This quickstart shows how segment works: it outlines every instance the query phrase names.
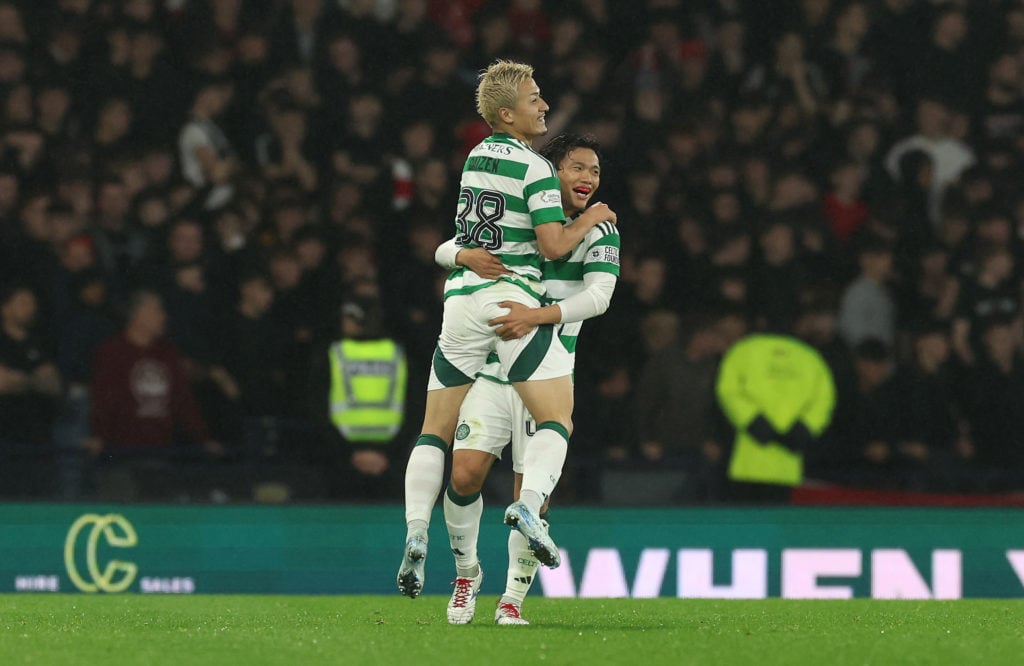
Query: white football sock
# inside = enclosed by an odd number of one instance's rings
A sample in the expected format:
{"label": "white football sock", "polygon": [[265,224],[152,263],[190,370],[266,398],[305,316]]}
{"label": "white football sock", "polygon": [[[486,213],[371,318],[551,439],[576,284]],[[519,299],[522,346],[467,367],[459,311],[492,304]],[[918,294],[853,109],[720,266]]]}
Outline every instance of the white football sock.
{"label": "white football sock", "polygon": [[562,433],[554,429],[547,428],[542,423],[528,444],[524,462],[524,471],[520,499],[535,512],[539,512],[543,503],[553,491],[561,475],[567,452],[567,439]]}
{"label": "white football sock", "polygon": [[[425,529],[429,524],[432,512],[443,483],[446,451],[435,445],[421,443],[426,436],[421,435],[410,454],[405,475],[405,511],[407,526],[411,529],[419,527]],[[435,437],[436,441],[442,441]]]}
{"label": "white football sock", "polygon": [[462,577],[476,577],[479,573],[479,563],[477,549],[481,519],[483,510],[483,501],[479,491],[469,496],[459,496],[449,485],[444,497],[444,513],[452,551],[455,558],[457,576]]}
{"label": "white football sock", "polygon": [[500,603],[511,603],[521,606],[535,578],[540,564],[529,548],[527,539],[517,530],[510,530],[508,544],[509,561],[505,591],[501,598]]}

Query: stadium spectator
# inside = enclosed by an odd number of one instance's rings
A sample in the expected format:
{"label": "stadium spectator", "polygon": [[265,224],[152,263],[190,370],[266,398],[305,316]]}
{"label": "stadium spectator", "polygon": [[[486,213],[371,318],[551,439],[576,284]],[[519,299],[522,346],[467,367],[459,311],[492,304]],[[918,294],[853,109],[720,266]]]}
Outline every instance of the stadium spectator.
{"label": "stadium spectator", "polygon": [[714,383],[720,356],[725,350],[722,337],[715,332],[717,320],[711,316],[689,317],[681,325],[680,339],[652,354],[643,367],[633,401],[635,413],[632,421],[635,425],[640,459],[649,463],[682,468],[688,475],[688,491],[680,493],[680,499],[704,501],[724,500],[724,476],[725,448],[719,438],[716,426],[716,407],[714,399]]}
{"label": "stadium spectator", "polygon": [[11,285],[0,292],[0,431],[3,441],[12,444],[49,446],[51,439],[50,429],[54,418],[57,400],[62,388],[62,380],[56,365],[34,330],[39,311],[35,293],[26,285]]}
{"label": "stadium spectator", "polygon": [[998,55],[989,66],[985,90],[974,111],[974,137],[984,145],[994,140],[1011,138],[1018,135],[1024,127],[1024,99],[1021,82],[1022,76],[1021,65],[1012,52],[1005,52]]}
{"label": "stadium spectator", "polygon": [[929,218],[934,225],[939,218],[943,195],[950,184],[954,183],[963,171],[976,162],[974,152],[961,141],[953,136],[951,127],[953,119],[946,104],[935,98],[924,98],[916,105],[916,132],[896,143],[886,155],[886,166],[894,180],[901,177],[901,159],[909,150],[923,150],[931,160],[933,172],[929,194]]}
{"label": "stadium spectator", "polygon": [[53,447],[51,429],[57,413],[62,386],[62,380],[56,365],[34,330],[38,309],[36,296],[28,286],[15,284],[0,290],[0,480],[3,496],[15,498],[44,497],[54,491]]}
{"label": "stadium spectator", "polygon": [[759,260],[752,269],[750,297],[756,311],[757,328],[771,330],[789,330],[800,309],[801,288],[810,280],[797,255],[797,242],[793,227],[784,219],[775,219],[765,225],[758,236]]}
{"label": "stadium spectator", "polygon": [[232,181],[239,169],[235,148],[217,121],[227,108],[233,93],[233,84],[230,78],[210,78],[198,82],[190,109],[188,122],[183,126],[178,138],[179,157],[183,176],[198,192],[197,197],[205,210],[217,210],[231,202],[235,194],[235,187]]}
{"label": "stadium spectator", "polygon": [[823,473],[830,478],[862,487],[897,488],[907,481],[905,462],[898,448],[906,431],[905,418],[907,411],[901,405],[901,392],[895,376],[895,366],[890,347],[878,338],[866,337],[853,347],[854,383],[845,401],[839,405],[833,421],[832,438],[833,451],[823,456],[822,467]]}
{"label": "stadium spectator", "polygon": [[301,106],[293,104],[285,104],[268,109],[271,132],[257,139],[256,149],[257,161],[262,169],[264,178],[271,185],[281,181],[295,181],[305,193],[315,191],[319,176],[315,166],[319,160],[314,151],[315,147],[308,131],[306,114]]}
{"label": "stadium spectator", "polygon": [[1005,317],[995,316],[985,321],[981,329],[981,351],[975,368],[969,373],[964,400],[970,435],[970,445],[964,448],[965,456],[976,472],[975,480],[983,491],[1001,491],[1020,487],[1024,470],[1024,442],[1021,437],[1024,415],[1024,365],[1021,358],[1019,324]]}
{"label": "stadium spectator", "polygon": [[93,374],[93,362],[98,347],[118,331],[106,279],[95,267],[88,267],[73,273],[69,288],[69,296],[72,300],[60,327],[60,335],[57,341],[57,364],[65,383],[63,396],[53,430],[53,436],[58,461],[59,497],[69,500],[80,499],[85,492],[84,445],[90,433],[90,412],[91,408],[90,385]]}
{"label": "stadium spectator", "polygon": [[[853,296],[883,304],[887,299],[856,270],[861,247],[881,236],[892,249],[892,300],[881,329],[896,368],[912,367],[919,320],[952,320],[956,362],[974,355],[973,383],[999,379],[983,340],[990,311],[1012,316],[1019,308],[1022,151],[1021,10],[1016,3],[822,1],[791,3],[566,3],[400,0],[388,2],[201,2],[167,5],[148,0],[126,3],[61,2],[54,12],[0,2],[0,287],[28,283],[39,297],[37,335],[60,350],[95,312],[74,301],[82,281],[104,284],[112,307],[162,272],[165,286],[200,276],[218,311],[230,312],[241,277],[266,268],[276,292],[269,316],[290,330],[288,391],[304,386],[312,345],[326,341],[334,311],[355,292],[377,293],[412,361],[431,345],[440,317],[433,269],[416,259],[432,240],[450,236],[457,175],[469,149],[490,131],[472,112],[473,76],[496,57],[524,57],[545,74],[539,85],[552,102],[546,125],[596,134],[618,174],[602,193],[631,226],[623,252],[623,291],[579,359],[578,436],[587,434],[589,411],[602,431],[591,432],[598,456],[634,446],[627,431],[642,369],[640,318],[653,308],[702,317],[725,305],[777,322],[794,317],[840,359],[850,331]],[[196,221],[206,242],[199,262],[164,262],[162,251],[181,218]],[[191,305],[172,308],[173,334],[194,323]],[[210,326],[209,364],[224,366],[219,331]],[[808,293],[824,289],[850,298],[809,307]],[[224,394],[199,392],[204,413],[217,413]],[[102,279],[91,275],[82,228],[89,234]],[[840,341],[825,333],[839,315]]]}
{"label": "stadium spectator", "polygon": [[957,382],[962,379],[962,370],[956,366],[953,355],[948,323],[925,319],[915,326],[912,338],[912,361],[897,370],[897,383],[902,393],[905,406],[903,440],[898,446],[899,452],[916,473],[909,481],[911,486],[921,490],[962,487],[954,479],[961,481],[965,477],[960,471],[973,447],[969,434],[969,428],[957,389]]}
{"label": "stadium spectator", "polygon": [[147,239],[134,224],[130,217],[130,198],[123,180],[114,175],[102,179],[96,186],[95,203],[95,215],[90,229],[101,268],[118,298],[122,297],[135,286],[136,270],[149,249]]}
{"label": "stadium spectator", "polygon": [[858,250],[860,272],[857,278],[849,284],[843,294],[839,309],[839,329],[848,346],[853,349],[866,339],[874,338],[889,346],[895,344],[896,332],[896,316],[894,300],[889,291],[888,282],[892,276],[893,256],[891,248],[888,243],[879,239],[867,239]]}
{"label": "stadium spectator", "polygon": [[1020,303],[1015,254],[1008,248],[997,245],[986,245],[977,249],[976,273],[962,280],[954,318],[953,342],[957,353],[963,362],[972,365],[981,346],[981,334],[986,320],[994,318],[1011,319],[1020,312]]}
{"label": "stadium spectator", "polygon": [[[155,292],[137,291],[128,302],[126,325],[121,333],[105,341],[97,350],[92,381],[91,437],[87,447],[96,455],[123,450],[143,451],[165,449],[189,443],[202,447],[211,454],[223,454],[222,445],[210,437],[192,394],[182,358],[173,344],[164,337],[168,317],[160,298]],[[179,438],[182,431],[188,439]]]}
{"label": "stadium spectator", "polygon": [[733,439],[728,468],[730,500],[741,502],[788,502],[791,488],[802,483],[804,476],[804,454],[815,446],[832,419],[836,398],[834,380],[822,356],[810,346],[788,335],[755,333],[740,340],[726,352],[716,376],[715,391],[718,404],[731,427]]}
{"label": "stadium spectator", "polygon": [[270,316],[275,297],[274,291],[267,277],[261,273],[256,272],[241,276],[238,287],[238,297],[234,307],[228,315],[223,317],[218,327],[222,334],[218,335],[219,358],[237,390],[230,398],[231,418],[224,421],[231,440],[253,449],[252,443],[242,441],[243,436],[251,434],[249,426],[262,417],[282,416],[294,413],[285,371],[285,361],[290,342],[286,329]]}
{"label": "stadium spectator", "polygon": [[407,384],[408,364],[403,347],[385,333],[382,306],[372,299],[347,300],[340,309],[340,338],[318,352],[314,361],[313,399],[318,405],[318,421],[330,423],[334,432],[329,441],[335,451],[331,459],[341,453],[340,473],[331,492],[334,496],[350,499],[382,499],[394,496],[402,483],[401,468],[396,465],[395,455],[405,442],[397,435],[402,431]]}

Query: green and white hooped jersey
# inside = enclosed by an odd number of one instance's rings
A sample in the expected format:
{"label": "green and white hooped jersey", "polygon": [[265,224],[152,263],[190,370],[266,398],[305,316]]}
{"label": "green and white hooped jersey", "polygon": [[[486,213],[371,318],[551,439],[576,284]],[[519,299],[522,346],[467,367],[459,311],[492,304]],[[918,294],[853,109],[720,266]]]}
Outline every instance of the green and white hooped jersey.
{"label": "green and white hooped jersey", "polygon": [[[571,253],[559,259],[545,262],[542,266],[543,283],[547,291],[545,304],[556,303],[585,290],[584,275],[593,272],[602,272],[618,277],[620,273],[620,236],[616,225],[606,221],[593,227]],[[583,321],[555,325],[556,332],[574,361],[577,341]],[[488,356],[487,364],[476,377],[509,384],[507,377],[502,371],[496,353]]]}
{"label": "green and white hooped jersey", "polygon": [[[468,155],[462,174],[456,220],[456,244],[463,247],[481,247],[498,256],[502,262],[516,276],[501,278],[518,285],[538,297],[544,295],[541,282],[543,259],[536,240],[535,226],[564,220],[559,181],[551,163],[525,143],[505,133],[496,133],[478,144]],[[458,268],[449,275],[445,285],[445,297],[473,292],[494,283],[464,268]]]}

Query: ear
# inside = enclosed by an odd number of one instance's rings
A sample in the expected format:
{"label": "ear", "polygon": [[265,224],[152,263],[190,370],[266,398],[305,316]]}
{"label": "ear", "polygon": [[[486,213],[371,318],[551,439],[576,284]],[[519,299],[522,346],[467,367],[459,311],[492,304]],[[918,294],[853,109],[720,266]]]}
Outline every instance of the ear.
{"label": "ear", "polygon": [[513,124],[514,118],[514,112],[510,109],[506,107],[501,107],[498,111],[498,116],[501,121],[509,125]]}

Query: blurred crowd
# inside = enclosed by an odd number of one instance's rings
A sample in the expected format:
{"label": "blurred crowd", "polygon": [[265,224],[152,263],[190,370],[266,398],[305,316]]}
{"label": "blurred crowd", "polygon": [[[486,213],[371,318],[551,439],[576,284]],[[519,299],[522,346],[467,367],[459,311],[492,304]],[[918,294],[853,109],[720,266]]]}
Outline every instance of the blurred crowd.
{"label": "blurred crowd", "polygon": [[[476,73],[497,57],[528,61],[548,102],[550,137],[564,131],[593,134],[602,144],[602,199],[617,211],[623,241],[623,276],[608,314],[586,324],[578,354],[576,416],[564,495],[599,502],[603,469],[682,469],[692,480],[680,500],[717,500],[730,436],[715,405],[714,384],[719,358],[735,341],[751,331],[788,332],[821,351],[839,389],[831,427],[807,457],[809,477],[867,487],[960,491],[1018,490],[1024,477],[1024,373],[1021,326],[1024,146],[1024,4],[1018,0],[509,0],[0,0],[0,447],[11,461],[2,495],[90,496],[89,469],[121,454],[163,451],[210,468],[259,457],[308,471],[301,488],[321,497],[401,497],[400,475],[422,411],[423,390],[442,311],[434,247],[451,237],[461,162],[489,129],[474,111]],[[387,332],[404,346],[410,363],[406,429],[391,447],[379,484],[352,484],[369,472],[350,460],[328,421],[323,372],[325,349],[339,334],[341,305],[354,301],[380,308]],[[140,427],[122,407],[131,398],[164,417],[159,428]],[[128,363],[140,348],[155,359],[150,366]]]}

